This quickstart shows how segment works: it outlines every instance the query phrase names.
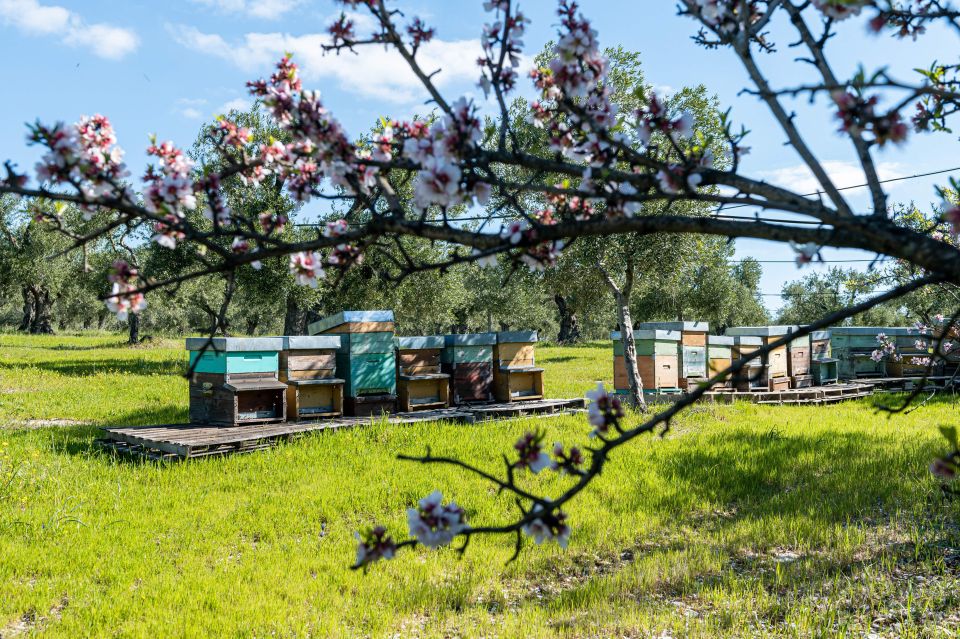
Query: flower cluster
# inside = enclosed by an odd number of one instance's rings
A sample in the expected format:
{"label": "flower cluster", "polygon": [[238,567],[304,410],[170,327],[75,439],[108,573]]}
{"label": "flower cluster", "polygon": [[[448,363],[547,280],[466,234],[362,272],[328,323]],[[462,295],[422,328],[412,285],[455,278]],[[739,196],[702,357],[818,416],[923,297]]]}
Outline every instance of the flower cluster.
{"label": "flower cluster", "polygon": [[[332,265],[344,268],[354,263],[359,262],[362,258],[362,253],[358,246],[348,243],[340,243],[335,246],[328,257],[327,262]],[[323,233],[325,237],[332,238],[340,237],[346,234],[349,229],[349,225],[345,218],[326,223]]]}
{"label": "flower cluster", "polygon": [[790,242],[790,246],[794,251],[796,255],[795,260],[798,267],[804,266],[813,262],[819,254],[820,246],[814,242],[810,242],[802,244],[798,244],[794,242]]}
{"label": "flower cluster", "polygon": [[317,252],[309,251],[303,251],[291,255],[289,265],[290,272],[294,275],[296,283],[303,286],[309,286],[312,288],[317,288],[319,279],[323,279],[325,275],[321,262],[321,257]]}
{"label": "flower cluster", "polygon": [[884,333],[879,333],[876,337],[879,347],[871,352],[871,359],[876,362],[881,362],[888,358],[892,361],[901,361],[902,357],[897,348],[895,341],[889,337]]}
{"label": "flower cluster", "polygon": [[589,437],[604,437],[610,433],[611,428],[619,429],[619,422],[626,414],[619,398],[610,396],[601,381],[595,389],[587,393],[587,398],[591,401],[588,410],[588,416],[589,422],[594,428]]}
{"label": "flower cluster", "polygon": [[262,229],[265,234],[269,235],[275,232],[282,233],[288,221],[287,216],[281,213],[277,213],[268,210],[259,214],[259,221]]}
{"label": "flower cluster", "polygon": [[832,98],[838,109],[836,117],[842,121],[840,131],[855,134],[866,132],[872,133],[877,144],[883,147],[888,141],[898,145],[906,140],[908,133],[908,127],[902,120],[898,111],[892,110],[882,114],[877,114],[876,107],[878,100],[878,96],[871,96],[867,98],[849,91],[840,90],[832,93]]}
{"label": "flower cluster", "polygon": [[522,469],[526,468],[535,474],[550,466],[551,462],[550,458],[543,449],[542,443],[544,434],[538,431],[536,432],[529,432],[525,434],[513,445],[518,454],[518,459],[513,465],[514,468]]}
{"label": "flower cluster", "polygon": [[365,568],[370,564],[383,559],[391,559],[395,556],[396,545],[383,526],[376,526],[362,534],[358,532],[354,534],[358,542],[355,568]]}
{"label": "flower cluster", "polygon": [[746,22],[752,24],[761,18],[757,0],[750,0],[745,3],[740,0],[696,0],[696,14],[698,18],[713,29],[721,36],[725,38],[738,34],[744,21],[743,11],[745,6],[747,11]]}
{"label": "flower cluster", "polygon": [[407,28],[407,32],[411,39],[412,48],[416,50],[424,43],[428,42],[433,39],[435,32],[434,28],[427,27],[421,18],[416,17]]}
{"label": "flower cluster", "polygon": [[[478,64],[481,68],[481,77],[478,84],[483,90],[485,95],[489,95],[491,88],[496,85],[504,92],[510,92],[515,86],[518,75],[516,70],[520,63],[520,55],[523,45],[523,37],[528,19],[519,11],[512,14],[507,13],[510,2],[502,1],[484,2],[484,9],[488,12],[494,11],[498,19],[484,26],[482,38],[483,56],[478,59]],[[504,14],[501,19],[500,14]]]}
{"label": "flower cluster", "polygon": [[813,0],[814,6],[828,18],[839,21],[845,20],[850,17],[859,15],[861,11],[864,7],[874,5],[874,0]]}
{"label": "flower cluster", "polygon": [[540,515],[522,526],[523,533],[533,537],[536,544],[541,544],[545,541],[556,541],[562,548],[566,548],[568,544],[571,530],[566,521],[567,515],[561,510],[554,511],[546,508],[540,504],[536,504],[531,513]]}
{"label": "flower cluster", "polygon": [[443,497],[440,491],[435,491],[418,502],[418,507],[408,509],[408,522],[411,535],[426,547],[437,548],[450,544],[454,537],[467,527],[464,510],[453,502],[442,504]]}
{"label": "flower cluster", "polygon": [[118,260],[113,263],[108,274],[108,281],[112,283],[111,295],[106,299],[106,305],[109,310],[116,314],[118,320],[124,321],[128,318],[129,313],[139,313],[147,306],[144,294],[139,292],[135,283],[139,275],[137,269],[123,260]]}
{"label": "flower cluster", "polygon": [[554,459],[551,465],[552,470],[566,474],[575,475],[579,475],[583,472],[581,468],[585,462],[583,452],[577,447],[571,447],[567,452],[561,442],[554,443],[553,452]]}

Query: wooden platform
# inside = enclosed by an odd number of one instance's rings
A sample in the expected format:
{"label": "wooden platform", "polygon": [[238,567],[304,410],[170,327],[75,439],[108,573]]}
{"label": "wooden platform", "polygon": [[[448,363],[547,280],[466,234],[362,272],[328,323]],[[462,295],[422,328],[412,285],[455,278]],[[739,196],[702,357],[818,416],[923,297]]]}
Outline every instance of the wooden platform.
{"label": "wooden platform", "polygon": [[[169,459],[174,460],[249,452],[264,449],[311,432],[353,427],[372,424],[377,418],[365,417],[340,417],[332,419],[260,425],[216,426],[181,424],[103,428],[104,437],[96,441],[100,446],[117,452],[155,459]],[[568,399],[502,403],[490,403],[442,409],[393,414],[388,417],[388,423],[400,425],[432,421],[447,421],[466,424],[501,419],[534,415],[553,416],[564,414],[584,408],[585,399]]]}
{"label": "wooden platform", "polygon": [[[920,383],[924,381],[922,377],[886,377],[882,378],[859,378],[856,383],[866,383],[874,386],[875,390],[879,392],[907,392],[915,390]],[[924,390],[933,390],[954,387],[953,376],[931,376],[926,378],[924,385]]]}
{"label": "wooden platform", "polygon": [[854,383],[845,383],[797,389],[774,391],[728,392],[711,392],[705,393],[704,397],[719,403],[728,403],[739,400],[760,404],[827,404],[870,396],[874,391],[874,385],[859,381]]}

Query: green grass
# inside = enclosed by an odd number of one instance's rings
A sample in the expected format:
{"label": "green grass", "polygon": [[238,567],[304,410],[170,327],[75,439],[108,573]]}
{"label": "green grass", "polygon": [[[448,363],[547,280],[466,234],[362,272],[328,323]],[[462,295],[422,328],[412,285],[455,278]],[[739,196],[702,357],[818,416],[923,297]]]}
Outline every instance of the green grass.
{"label": "green grass", "polygon": [[[462,559],[451,550],[409,552],[364,574],[348,570],[355,549],[352,531],[380,521],[402,537],[406,507],[436,487],[465,507],[473,522],[502,522],[513,516],[511,501],[460,471],[399,463],[396,454],[425,450],[468,458],[488,469],[499,470],[500,457],[527,428],[547,428],[549,441],[585,444],[588,427],[581,416],[469,426],[438,424],[366,428],[311,436],[274,450],[242,456],[168,464],[122,461],[93,447],[97,425],[175,422],[186,419],[186,382],[177,375],[186,361],[178,342],[130,349],[116,336],[32,338],[0,335],[0,637],[26,632],[55,637],[106,636],[438,636],[699,636],[955,636],[960,622],[960,540],[957,505],[943,502],[925,467],[941,446],[935,426],[958,421],[953,398],[936,398],[917,411],[890,419],[878,414],[870,401],[827,407],[710,406],[686,414],[665,439],[648,438],[618,452],[602,476],[569,510],[573,531],[569,550],[528,544],[517,561],[507,565],[511,540],[476,538]],[[608,350],[600,345],[538,348],[550,396],[575,396],[612,374]],[[569,480],[545,474],[523,479],[533,489],[558,495]]]}

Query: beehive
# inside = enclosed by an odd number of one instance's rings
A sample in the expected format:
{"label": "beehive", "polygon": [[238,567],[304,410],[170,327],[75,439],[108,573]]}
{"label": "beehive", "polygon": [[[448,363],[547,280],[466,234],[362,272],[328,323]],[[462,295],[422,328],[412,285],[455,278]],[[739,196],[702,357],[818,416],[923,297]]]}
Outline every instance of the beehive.
{"label": "beehive", "polygon": [[538,339],[537,331],[511,331],[496,333],[497,341],[493,348],[493,379],[494,395],[497,400],[503,402],[511,402],[540,399],[544,397],[543,380],[543,369],[536,366],[535,360],[534,345]]}
{"label": "beehive", "polygon": [[[726,334],[732,336],[751,336],[761,338],[762,344],[766,346],[782,338],[790,332],[791,326],[754,326],[752,327],[731,327],[726,330]],[[786,343],[767,353],[762,363],[768,366],[766,372],[768,380],[789,377],[788,350]]]}
{"label": "beehive", "polygon": [[[733,383],[738,391],[745,391],[766,390],[769,384],[768,377],[769,364],[764,363],[759,357],[748,361],[733,379]],[[754,352],[763,346],[763,340],[760,336],[746,335],[733,336],[734,340],[732,351],[733,360],[739,360]]]}
{"label": "beehive", "polygon": [[703,381],[707,376],[708,369],[707,358],[707,336],[709,332],[709,324],[705,322],[675,321],[677,322],[644,322],[637,325],[640,330],[648,330],[677,331],[680,335],[678,387],[685,390],[689,387]]}
{"label": "beehive", "polygon": [[398,405],[400,410],[405,412],[449,407],[449,380],[450,376],[441,372],[441,353],[445,341],[443,336],[421,336],[419,337],[400,337],[396,339],[397,351],[397,373]]}
{"label": "beehive", "polygon": [[[896,327],[884,329],[888,336],[892,336],[900,356],[900,360],[890,359],[886,362],[886,372],[889,377],[918,377],[927,374],[937,375],[941,373],[943,368],[943,358],[936,358],[930,366],[931,350],[935,344],[934,332],[928,331],[921,332],[916,329],[904,327]],[[918,347],[917,341],[923,343]]]}
{"label": "beehive", "polygon": [[186,347],[190,354],[189,416],[192,423],[228,425],[275,422],[284,422],[286,418],[286,385],[278,380],[278,354],[284,344],[280,338],[222,338],[187,338]]}
{"label": "beehive", "polygon": [[[788,354],[787,361],[791,387],[797,389],[811,387],[815,381],[811,372],[811,345],[810,334],[794,338],[788,345]],[[790,326],[790,333],[796,332],[800,327],[797,326]]]}
{"label": "beehive", "polygon": [[[944,366],[943,374],[948,375],[953,375],[957,370],[960,363],[960,328],[953,326],[945,337],[943,337],[939,354],[939,359],[943,362]],[[934,327],[933,336],[935,340],[940,339],[946,331],[947,323]],[[931,348],[937,344],[935,342],[931,344]]]}
{"label": "beehive", "polygon": [[858,377],[882,377],[886,375],[886,362],[882,360],[878,362],[871,359],[871,353],[879,347],[877,335],[883,333],[895,338],[896,331],[892,329],[883,327],[832,327],[830,340],[832,356],[838,360],[838,376],[842,379],[854,379]]}
{"label": "beehive", "polygon": [[478,334],[466,334],[446,335],[441,356],[442,371],[450,376],[451,391],[454,403],[484,402],[492,400],[493,374],[493,348],[497,341],[497,333],[482,333]]}
{"label": "beehive", "polygon": [[[634,330],[633,334],[637,356],[637,364],[644,393],[657,393],[665,391],[679,391],[679,358],[681,335],[679,331],[663,330]],[[619,393],[629,393],[630,389],[623,349],[622,337],[619,331],[611,332],[614,350],[614,388]]]}
{"label": "beehive", "polygon": [[344,380],[336,377],[336,355],[341,343],[340,335],[320,335],[316,336],[283,336],[283,349],[279,354],[279,379],[287,385],[287,419],[294,421],[339,416],[343,414]]}
{"label": "beehive", "polygon": [[814,378],[814,382],[818,385],[832,384],[838,382],[838,360],[833,358],[830,343],[831,335],[830,331],[815,331],[810,334],[811,348],[811,371]]}
{"label": "beehive", "polygon": [[337,376],[344,379],[345,414],[353,416],[367,416],[394,412],[396,408],[396,363],[392,311],[346,311],[322,319],[309,325],[308,330],[311,334],[340,335],[341,343],[336,355]]}
{"label": "beehive", "polygon": [[[707,348],[708,376],[712,377],[731,366],[733,359],[734,337],[730,336],[721,336],[709,335],[707,338]],[[715,388],[733,388],[732,378],[729,378],[715,385]]]}

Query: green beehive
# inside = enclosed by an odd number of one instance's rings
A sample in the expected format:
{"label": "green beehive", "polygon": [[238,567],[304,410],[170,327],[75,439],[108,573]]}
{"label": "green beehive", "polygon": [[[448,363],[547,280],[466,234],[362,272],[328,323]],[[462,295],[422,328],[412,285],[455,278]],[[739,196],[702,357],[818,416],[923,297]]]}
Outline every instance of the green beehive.
{"label": "green beehive", "polygon": [[835,327],[831,329],[830,341],[832,354],[838,361],[838,377],[844,379],[854,379],[860,377],[882,377],[886,375],[886,362],[882,360],[878,362],[873,360],[871,354],[881,345],[876,337],[880,334],[884,334],[895,340],[900,332],[907,334],[908,329],[904,328],[884,327],[858,327]]}

